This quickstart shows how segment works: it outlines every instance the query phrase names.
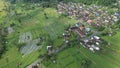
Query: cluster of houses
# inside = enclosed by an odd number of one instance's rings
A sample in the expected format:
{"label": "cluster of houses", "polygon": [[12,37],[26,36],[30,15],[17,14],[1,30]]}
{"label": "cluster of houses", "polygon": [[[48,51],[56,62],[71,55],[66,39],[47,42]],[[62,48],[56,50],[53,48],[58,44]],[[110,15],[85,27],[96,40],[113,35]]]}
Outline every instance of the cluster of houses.
{"label": "cluster of houses", "polygon": [[102,43],[102,39],[98,36],[90,34],[92,35],[89,37],[85,36],[92,31],[91,30],[91,29],[86,27],[83,25],[78,25],[78,22],[75,27],[78,28],[74,30],[78,33],[79,36],[80,34],[81,39],[80,44],[84,46],[83,47],[87,48],[91,51],[94,52],[95,51],[99,51],[100,49],[100,44]]}
{"label": "cluster of houses", "polygon": [[78,3],[74,3],[68,2],[70,3],[64,3],[60,2],[58,5],[58,9],[57,12],[60,13],[64,13],[73,18],[79,21],[79,22],[83,22],[84,24],[84,22],[90,24],[88,25],[92,25],[99,26],[103,24],[108,25],[113,24],[119,20],[118,18],[120,17],[120,12],[118,12],[118,8],[111,9],[108,11],[109,8],[95,5],[89,5],[89,6],[82,4]]}
{"label": "cluster of houses", "polygon": [[93,52],[101,50],[100,49],[100,43],[102,42],[101,38],[97,36],[95,36],[91,37],[89,40],[89,38],[85,38],[81,39],[81,40],[80,44],[84,47],[89,49],[89,50]]}
{"label": "cluster of houses", "polygon": [[[58,9],[57,12],[61,14],[61,13],[65,13],[69,16],[76,19],[76,21],[77,19],[79,23],[74,24],[76,25],[70,26],[66,31],[65,29],[65,33],[62,34],[63,39],[64,37],[64,42],[65,44],[69,44],[70,40],[69,42],[69,39],[71,35],[71,31],[75,32],[76,33],[80,36],[80,44],[84,47],[88,49],[93,52],[101,50],[101,45],[103,41],[100,37],[95,34],[95,36],[92,31],[95,31],[90,29],[92,28],[90,28],[85,26],[84,23],[87,23],[89,25],[93,25],[97,27],[103,25],[101,24],[108,25],[113,24],[118,21],[119,15],[120,17],[120,11],[119,13],[117,7],[116,9],[112,9],[110,10],[115,12],[111,14],[110,13],[110,12],[106,10],[109,8],[100,6],[92,5],[88,6],[83,4],[77,3],[64,3],[60,2],[58,5]],[[52,46],[48,46],[46,47],[47,51],[47,54],[50,55],[54,53],[56,53],[60,51],[66,47],[67,46],[62,45],[61,47],[55,49],[54,50]],[[89,33],[90,35],[89,37],[87,36]],[[90,34],[91,32],[93,34]]]}
{"label": "cluster of houses", "polygon": [[75,25],[68,28],[67,31],[66,30],[64,34],[63,32],[63,36],[64,38],[66,43],[70,42],[68,40],[68,39],[71,35],[68,33],[72,31],[76,33],[80,36],[80,44],[84,47],[88,49],[93,52],[101,50],[100,49],[100,45],[102,42],[102,40],[99,36],[91,34],[90,37],[86,36],[88,33],[93,33],[91,32],[92,30],[91,29],[86,27],[80,23],[76,23]]}
{"label": "cluster of houses", "polygon": [[68,43],[69,43],[69,39],[68,41],[70,35],[69,32],[69,31],[73,31],[77,33],[81,38],[81,40],[80,44],[84,46],[84,47],[89,49],[89,50],[94,52],[95,51],[99,51],[100,49],[100,44],[101,44],[103,40],[98,36],[96,35],[92,35],[89,37],[87,37],[87,34],[92,33],[93,29],[92,31],[91,29],[86,27],[83,25],[81,24],[88,24],[88,25],[97,27],[102,26],[112,25],[118,21],[120,17],[120,13],[118,9],[119,8],[114,8],[110,9],[106,7],[94,5],[95,4],[91,5],[86,5],[78,3],[74,3],[68,2],[70,3],[64,3],[60,2],[58,5],[58,9],[57,12],[61,14],[64,13],[71,17],[72,18],[76,19],[76,20],[81,23],[78,23],[68,29],[68,32],[63,33],[63,37],[65,38],[65,42]]}
{"label": "cluster of houses", "polygon": [[[93,5],[89,5],[89,6],[82,4],[78,3],[74,3],[68,2],[70,3],[64,3],[60,2],[58,5],[58,9],[57,12],[61,14],[61,13],[65,13],[72,18],[77,19],[75,20],[79,20],[77,21],[81,23],[76,23],[75,25],[70,27],[66,30],[65,29],[65,33],[62,34],[63,39],[64,37],[64,42],[65,44],[69,44],[70,40],[69,42],[69,37],[71,36],[70,32],[73,31],[79,35],[80,37],[80,44],[84,47],[88,49],[93,52],[101,50],[101,48],[100,47],[103,41],[99,36],[95,35],[90,35],[90,37],[87,36],[87,34],[92,33],[92,32],[91,28],[86,27],[82,24],[84,23],[87,23],[88,25],[101,26],[103,24],[108,25],[113,24],[118,21],[120,16],[120,11],[119,13],[117,8],[110,10],[115,12],[111,14],[110,13],[108,10],[107,12],[108,8],[106,7],[99,6]],[[47,53],[47,55],[52,55],[50,54],[56,53],[60,51],[66,47],[67,46],[63,45],[61,47],[54,49],[52,49],[54,48],[50,45],[46,47]],[[29,38],[31,38],[31,35],[29,34],[26,39]],[[22,43],[24,40],[19,40],[19,43]],[[35,6],[40,6],[40,4],[35,4]],[[53,63],[56,63],[56,60],[53,60]],[[8,30],[12,31],[11,27],[10,29],[9,27]],[[38,63],[37,66],[39,68],[40,65]],[[119,4],[120,6],[120,1],[118,2]],[[24,38],[20,36],[21,39]],[[24,33],[23,36],[25,35]],[[9,33],[11,33],[10,31]],[[34,68],[33,66],[32,68]]]}

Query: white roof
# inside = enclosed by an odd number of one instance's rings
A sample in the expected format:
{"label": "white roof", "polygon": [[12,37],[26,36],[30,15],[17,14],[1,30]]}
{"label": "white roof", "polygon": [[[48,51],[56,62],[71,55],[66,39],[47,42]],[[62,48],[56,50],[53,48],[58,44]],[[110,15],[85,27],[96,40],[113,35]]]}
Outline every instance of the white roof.
{"label": "white roof", "polygon": [[80,44],[82,45],[81,41]]}
{"label": "white roof", "polygon": [[53,46],[47,46],[47,51],[49,47],[50,48]]}
{"label": "white roof", "polygon": [[90,38],[93,39],[93,37]]}
{"label": "white roof", "polygon": [[100,50],[100,48],[99,47],[95,47],[96,50]]}
{"label": "white roof", "polygon": [[55,59],[54,61],[53,59],[53,63],[56,63]]}
{"label": "white roof", "polygon": [[94,51],[94,49],[92,47],[88,48],[92,51]]}
{"label": "white roof", "polygon": [[66,33],[63,33],[63,37],[65,34]]}
{"label": "white roof", "polygon": [[96,45],[99,45],[99,42],[96,42]]}
{"label": "white roof", "polygon": [[65,42],[68,43],[70,41],[66,40]]}
{"label": "white roof", "polygon": [[81,25],[78,23],[76,23],[75,26],[78,27]]}
{"label": "white roof", "polygon": [[107,20],[105,20],[105,22],[110,22]]}
{"label": "white roof", "polygon": [[114,16],[114,19],[117,19],[117,16]]}
{"label": "white roof", "polygon": [[85,27],[86,31],[90,31],[90,28],[86,28]]}
{"label": "white roof", "polygon": [[93,37],[96,39],[100,39],[100,37],[96,36]]}
{"label": "white roof", "polygon": [[116,22],[120,19],[116,19],[115,17],[114,21]]}
{"label": "white roof", "polygon": [[84,42],[88,42],[90,40],[85,39],[87,40],[84,40]]}
{"label": "white roof", "polygon": [[91,47],[96,50],[100,50],[100,48],[94,45],[91,46]]}

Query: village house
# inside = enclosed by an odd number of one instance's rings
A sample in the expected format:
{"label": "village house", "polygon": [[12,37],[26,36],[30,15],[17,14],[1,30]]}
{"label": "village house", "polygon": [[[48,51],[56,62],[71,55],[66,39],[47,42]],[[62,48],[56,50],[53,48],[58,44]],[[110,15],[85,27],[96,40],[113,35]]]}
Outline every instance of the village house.
{"label": "village house", "polygon": [[52,54],[52,46],[47,46],[47,54],[50,55]]}

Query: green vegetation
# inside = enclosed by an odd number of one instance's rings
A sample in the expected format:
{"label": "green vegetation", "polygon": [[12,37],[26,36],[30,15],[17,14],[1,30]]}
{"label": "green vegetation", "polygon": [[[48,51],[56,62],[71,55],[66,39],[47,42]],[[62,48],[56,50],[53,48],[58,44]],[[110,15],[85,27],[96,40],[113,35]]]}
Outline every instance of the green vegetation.
{"label": "green vegetation", "polygon": [[[8,43],[6,44],[7,50],[2,56],[2,58],[0,60],[0,64],[3,64],[1,65],[0,66],[0,68],[16,68],[20,62],[21,64],[21,66],[19,67],[23,68],[35,61],[37,59],[38,59],[39,54],[43,54],[47,51],[44,50],[46,50],[46,46],[44,44],[44,47],[40,50],[33,52],[30,54],[23,56],[25,55],[20,54],[18,46],[19,45],[18,43],[19,35],[25,32],[30,31],[32,34],[33,39],[35,39],[41,36],[42,34],[42,36],[46,36],[46,41],[49,37],[47,39],[47,35],[48,37],[49,35],[52,40],[53,38],[53,40],[57,38],[64,30],[66,26],[70,24],[74,24],[76,21],[67,17],[61,17],[61,15],[56,13],[56,10],[53,8],[47,8],[45,9],[36,7],[34,10],[30,10],[26,9],[25,13],[23,10],[21,13],[21,10],[26,8],[25,6],[23,9],[21,5],[17,6],[19,5],[13,5],[14,10],[10,10],[10,12],[14,12],[14,11],[17,13],[10,17],[9,18],[9,22],[4,25],[6,27],[10,26],[10,25],[14,24],[13,29],[16,31],[13,33],[6,36],[8,37],[4,37],[7,39]],[[45,16],[44,13],[46,13],[48,17],[48,20]],[[4,19],[3,20],[4,22]],[[20,20],[22,21],[19,21]]]}
{"label": "green vegetation", "polygon": [[[89,5],[94,4],[106,6],[113,7],[118,7],[113,4],[117,2],[117,0],[89,0],[91,1],[85,0],[22,0],[22,2],[24,2],[29,3],[27,2],[32,3],[39,3],[37,2],[42,3],[43,6],[46,7],[55,7],[56,3],[61,2],[67,2],[65,3],[70,2],[72,2],[79,3],[77,2],[82,3]],[[16,3],[20,1],[14,0],[10,0],[11,3]]]}
{"label": "green vegetation", "polygon": [[[33,2],[43,1],[44,0],[22,0],[26,2],[25,3],[15,0],[11,0],[11,2],[15,4],[12,4],[8,2],[7,3],[7,4],[0,0],[0,8],[4,7],[2,8],[4,9],[0,9],[0,54],[1,58],[0,59],[0,68],[24,68],[39,58],[37,57],[42,57],[39,55],[44,55],[49,58],[49,56],[46,56],[46,46],[51,45],[53,46],[53,48],[59,47],[63,41],[63,40],[61,37],[61,36],[65,29],[71,25],[75,24],[77,21],[63,14],[59,14],[57,13],[55,8],[51,8],[51,4],[52,4],[52,6],[56,5],[48,2],[53,2],[53,0],[45,0],[42,2],[45,6],[49,4],[50,4],[49,7],[45,8],[38,6],[36,6],[32,3],[28,3],[28,1]],[[57,54],[53,55],[50,59],[46,59],[45,63],[44,61],[43,63],[45,67],[46,68],[119,68],[120,66],[120,58],[119,60],[120,54],[120,48],[119,44],[120,44],[119,40],[120,40],[119,36],[120,34],[119,29],[116,31],[116,34],[112,36],[103,36],[102,38],[106,41],[111,44],[111,46],[103,45],[101,45],[102,50],[99,52],[93,53],[81,46],[77,44],[77,41],[74,41],[74,43],[71,43],[71,47],[68,48],[62,51]],[[19,39],[19,36],[24,33],[29,31],[30,32],[31,32],[33,40],[37,38],[43,38],[45,43],[44,42],[43,48],[26,55],[21,54],[19,51],[20,48],[26,44],[22,43],[24,44],[20,44],[18,43]],[[91,4],[95,3],[99,5],[109,6],[116,2],[116,0],[88,0],[57,0],[55,1],[74,2],[80,2],[86,4]],[[14,31],[13,33],[9,34],[8,35],[7,29],[8,27],[12,27]],[[114,28],[113,29],[120,28],[119,20],[118,23],[114,25],[110,26],[110,27]],[[109,30],[103,27],[100,28],[99,31],[103,31],[103,33],[109,32]],[[74,36],[73,35],[70,39],[71,41],[75,40]],[[51,62],[56,59],[56,63]],[[18,2],[16,5],[15,2]],[[77,47],[80,46],[80,48]],[[45,2],[48,1],[47,3]],[[39,42],[38,45],[40,44]]]}
{"label": "green vegetation", "polygon": [[[113,67],[119,68],[120,65],[119,64],[120,61],[119,56],[120,51],[119,50],[119,43],[120,45],[119,41],[119,37],[118,37],[120,33],[120,32],[117,32],[117,34],[111,37],[108,36],[104,37],[103,37],[106,41],[111,43],[113,45],[109,46],[105,46],[104,44],[103,49],[103,50],[99,52],[95,53],[93,53],[89,51],[83,47],[81,46],[80,48],[76,48],[76,46],[72,48],[69,48],[59,53],[57,57],[57,63],[55,64],[51,62],[48,62],[47,68],[62,68],[66,67],[67,68],[71,68],[75,67],[76,68],[80,67],[82,68],[82,65],[80,64],[83,64],[83,68],[96,68],[96,67],[99,68],[115,68]],[[88,64],[91,64],[87,67],[86,66],[84,67],[85,62],[88,62]],[[87,61],[84,60],[87,59]]]}

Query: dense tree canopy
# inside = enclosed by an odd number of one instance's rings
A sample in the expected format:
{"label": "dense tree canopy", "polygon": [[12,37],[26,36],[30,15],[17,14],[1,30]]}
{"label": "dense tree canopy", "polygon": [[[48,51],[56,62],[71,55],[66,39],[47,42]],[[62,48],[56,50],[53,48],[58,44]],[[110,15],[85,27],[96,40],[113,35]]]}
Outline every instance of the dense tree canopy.
{"label": "dense tree canopy", "polygon": [[0,37],[0,58],[1,56],[4,52],[5,50],[5,45],[4,47],[3,42],[4,38],[2,37]]}
{"label": "dense tree canopy", "polygon": [[65,2],[78,2],[86,4],[94,4],[92,3],[100,5],[109,6],[117,2],[117,0],[8,0],[12,2],[10,3],[15,3],[19,1],[28,2],[32,2],[36,3],[41,2],[49,2],[49,4],[51,3],[58,2],[62,2],[60,1]]}
{"label": "dense tree canopy", "polygon": [[3,53],[5,48],[1,43],[0,46],[0,58]]}

